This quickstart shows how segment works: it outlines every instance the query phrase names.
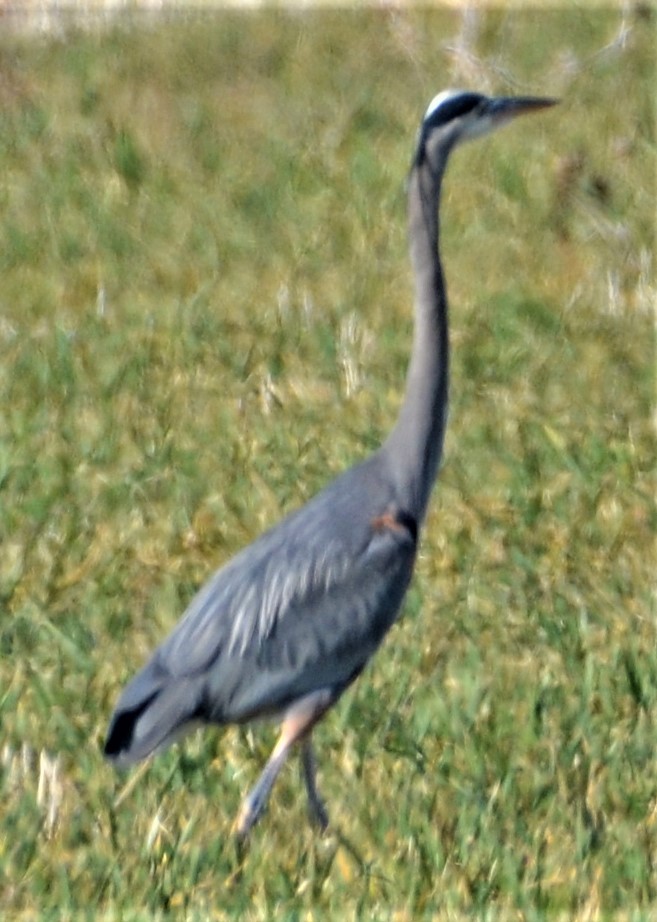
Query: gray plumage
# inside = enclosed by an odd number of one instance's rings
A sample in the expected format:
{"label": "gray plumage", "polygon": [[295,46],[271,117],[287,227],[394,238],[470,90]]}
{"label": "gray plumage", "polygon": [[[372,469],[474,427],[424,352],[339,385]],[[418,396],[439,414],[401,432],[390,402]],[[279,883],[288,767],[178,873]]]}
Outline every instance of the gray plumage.
{"label": "gray plumage", "polygon": [[131,764],[164,747],[194,723],[240,723],[266,715],[281,720],[281,736],[256,786],[245,800],[236,827],[244,836],[261,815],[273,784],[291,746],[300,741],[311,814],[324,827],[328,819],[315,785],[314,759],[309,740],[314,725],[361,671],[396,618],[412,575],[418,537],[441,458],[447,412],[448,358],[447,300],[438,251],[438,209],[441,181],[450,151],[460,141],[482,134],[517,114],[553,105],[553,100],[530,98],[489,98],[473,93],[447,91],[434,98],[423,119],[409,179],[409,239],[415,286],[415,328],[405,396],[396,425],[382,447],[365,461],[344,473],[310,501],[235,556],[198,592],[178,625],[124,691],[113,714],[104,753],[118,764]]}

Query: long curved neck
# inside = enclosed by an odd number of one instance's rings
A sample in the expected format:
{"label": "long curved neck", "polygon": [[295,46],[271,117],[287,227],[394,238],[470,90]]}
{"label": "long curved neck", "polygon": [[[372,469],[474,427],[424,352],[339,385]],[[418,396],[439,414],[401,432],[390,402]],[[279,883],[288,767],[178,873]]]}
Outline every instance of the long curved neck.
{"label": "long curved neck", "polygon": [[410,253],[415,282],[414,327],[412,351],[408,370],[405,395],[396,424],[385,444],[400,503],[419,523],[423,520],[441,459],[447,415],[449,359],[448,320],[447,300],[438,249],[439,235],[438,210],[440,188],[445,165],[445,160],[437,167],[425,157],[414,164],[409,177],[409,225]]}

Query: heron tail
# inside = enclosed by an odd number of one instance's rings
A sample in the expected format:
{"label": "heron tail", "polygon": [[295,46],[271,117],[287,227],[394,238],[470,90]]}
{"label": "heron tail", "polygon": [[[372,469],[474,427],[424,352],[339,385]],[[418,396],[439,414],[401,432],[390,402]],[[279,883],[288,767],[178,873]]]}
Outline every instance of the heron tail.
{"label": "heron tail", "polygon": [[104,747],[104,755],[117,765],[130,765],[143,759],[156,751],[167,747],[193,724],[199,712],[200,695],[199,682],[192,679],[177,679],[162,673],[152,661],[129,684],[122,694],[112,718]]}

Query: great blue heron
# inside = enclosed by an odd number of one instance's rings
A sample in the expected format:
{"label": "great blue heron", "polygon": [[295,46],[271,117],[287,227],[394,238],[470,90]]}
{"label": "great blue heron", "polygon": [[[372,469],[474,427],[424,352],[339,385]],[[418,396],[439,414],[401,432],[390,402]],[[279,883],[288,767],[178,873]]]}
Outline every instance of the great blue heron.
{"label": "great blue heron", "polygon": [[448,403],[448,330],[447,301],[438,249],[438,210],[441,182],[450,152],[458,143],[484,134],[518,115],[551,106],[556,100],[531,97],[489,98],[473,92],[445,91],[433,98],[422,121],[408,186],[410,252],[415,282],[415,326],[405,397],[394,429],[378,451],[337,478],[307,504],[291,514],[224,565],[196,595],[179,623],[121,695],[110,725],[104,753],[118,765],[134,763],[167,746],[189,725],[243,723],[258,717],[273,717],[281,721],[280,736],[258,781],[243,802],[236,824],[237,835],[246,836],[265,808],[271,789],[292,746],[299,742],[311,817],[324,829],[329,819],[317,789],[311,734],[314,726],[360,673],[395,620],[413,573],[418,537],[441,458]]}

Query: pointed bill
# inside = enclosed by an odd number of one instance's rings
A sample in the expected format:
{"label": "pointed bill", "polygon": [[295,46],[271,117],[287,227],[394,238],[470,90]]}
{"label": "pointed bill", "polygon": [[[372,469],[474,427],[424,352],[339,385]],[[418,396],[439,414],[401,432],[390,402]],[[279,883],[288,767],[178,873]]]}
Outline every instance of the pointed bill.
{"label": "pointed bill", "polygon": [[541,110],[558,104],[559,100],[554,98],[534,97],[497,97],[489,100],[486,109],[486,113],[495,126],[511,120],[519,115]]}

